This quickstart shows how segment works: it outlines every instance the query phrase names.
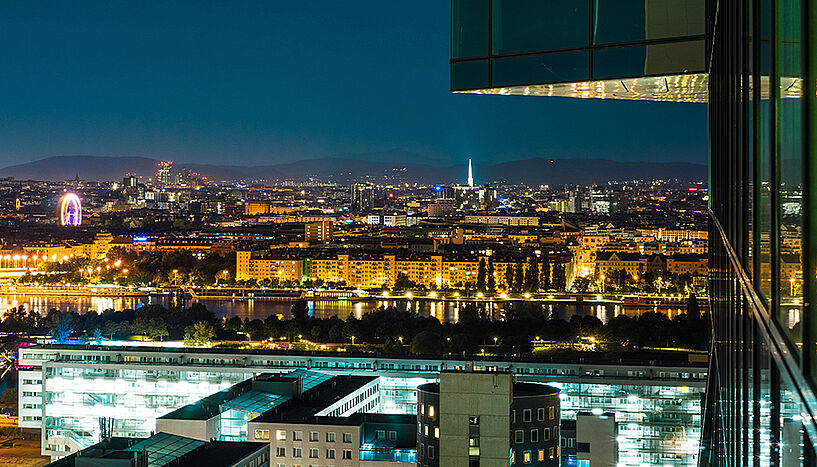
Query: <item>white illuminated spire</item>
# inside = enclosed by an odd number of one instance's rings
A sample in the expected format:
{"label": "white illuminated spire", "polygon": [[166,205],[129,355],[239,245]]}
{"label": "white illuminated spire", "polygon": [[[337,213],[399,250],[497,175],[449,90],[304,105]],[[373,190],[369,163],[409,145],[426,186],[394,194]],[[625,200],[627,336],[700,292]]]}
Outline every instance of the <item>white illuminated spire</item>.
{"label": "white illuminated spire", "polygon": [[469,157],[468,168],[468,177],[467,182],[468,186],[472,187],[474,186],[474,182],[472,168],[472,162],[470,158]]}

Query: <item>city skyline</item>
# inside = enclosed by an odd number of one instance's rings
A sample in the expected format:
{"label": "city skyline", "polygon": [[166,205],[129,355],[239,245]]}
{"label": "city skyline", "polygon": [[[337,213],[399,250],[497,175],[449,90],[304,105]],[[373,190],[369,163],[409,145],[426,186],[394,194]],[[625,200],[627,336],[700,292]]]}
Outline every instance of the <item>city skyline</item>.
{"label": "city skyline", "polygon": [[448,165],[468,155],[478,164],[534,157],[563,158],[601,157],[624,161],[706,161],[706,122],[704,105],[588,100],[510,98],[449,94],[449,5],[429,0],[420,6],[363,1],[341,6],[327,1],[311,7],[253,3],[238,9],[224,3],[162,5],[114,6],[91,2],[78,9],[44,1],[4,5],[0,21],[8,66],[0,85],[0,140],[4,141],[0,167],[58,155],[129,155],[214,164],[227,158],[247,166],[345,154],[363,154],[400,148],[418,155],[407,163],[435,160]]}

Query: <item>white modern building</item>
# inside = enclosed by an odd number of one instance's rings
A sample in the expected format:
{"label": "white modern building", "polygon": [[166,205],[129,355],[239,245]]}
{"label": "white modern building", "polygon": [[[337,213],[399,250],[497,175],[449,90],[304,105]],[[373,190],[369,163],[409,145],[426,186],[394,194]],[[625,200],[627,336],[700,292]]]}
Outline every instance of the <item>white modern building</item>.
{"label": "white modern building", "polygon": [[375,413],[416,414],[416,389],[418,385],[436,380],[442,370],[497,370],[510,372],[517,381],[543,382],[560,388],[562,420],[575,418],[577,412],[598,410],[615,413],[620,426],[618,438],[621,465],[666,465],[687,466],[696,465],[701,424],[700,401],[706,381],[706,368],[699,363],[664,364],[660,362],[626,363],[594,362],[568,363],[516,360],[447,358],[414,356],[392,357],[322,353],[309,355],[295,352],[177,348],[58,345],[42,345],[20,349],[19,423],[21,428],[41,430],[43,455],[59,457],[91,445],[108,436],[147,437],[156,431],[157,419],[176,410],[262,373],[286,373],[300,369],[328,375],[353,375],[378,377],[379,397]]}

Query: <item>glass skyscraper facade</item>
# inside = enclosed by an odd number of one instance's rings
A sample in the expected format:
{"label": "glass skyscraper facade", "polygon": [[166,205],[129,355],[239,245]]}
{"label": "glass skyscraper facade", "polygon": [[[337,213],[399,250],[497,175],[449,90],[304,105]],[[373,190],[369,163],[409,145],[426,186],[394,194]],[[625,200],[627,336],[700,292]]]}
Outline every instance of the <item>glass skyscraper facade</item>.
{"label": "glass skyscraper facade", "polygon": [[712,214],[710,282],[714,330],[708,398],[705,408],[705,460],[714,465],[814,465],[815,418],[817,410],[813,391],[817,380],[815,293],[817,285],[814,238],[815,230],[814,142],[815,58],[815,3],[804,0],[756,0],[717,2],[712,9],[713,22],[710,79],[710,207]]}
{"label": "glass skyscraper facade", "polygon": [[708,103],[710,166],[710,299],[712,334],[709,377],[703,413],[700,465],[745,465],[780,466],[815,465],[817,361],[817,211],[816,101],[817,97],[817,1],[799,0],[452,0],[451,88],[453,92],[693,102]]}

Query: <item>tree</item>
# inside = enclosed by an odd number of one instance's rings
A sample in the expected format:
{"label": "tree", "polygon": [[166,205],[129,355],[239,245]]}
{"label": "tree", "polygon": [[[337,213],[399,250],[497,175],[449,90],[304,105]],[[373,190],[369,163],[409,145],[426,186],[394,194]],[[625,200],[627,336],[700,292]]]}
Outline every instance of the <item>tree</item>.
{"label": "tree", "polygon": [[553,266],[553,278],[552,282],[553,288],[559,291],[564,291],[566,288],[566,271],[564,263],[555,263]]}
{"label": "tree", "polygon": [[18,403],[18,390],[14,388],[10,388],[5,390],[4,390],[0,396],[0,405],[11,408],[16,408]]}
{"label": "tree", "polygon": [[551,261],[543,261],[540,276],[540,288],[544,290],[549,290],[552,288],[551,275]]}
{"label": "tree", "polygon": [[293,319],[299,323],[305,323],[309,318],[308,309],[308,305],[307,301],[303,299],[299,299],[293,304],[291,308],[291,312]]}
{"label": "tree", "polygon": [[144,337],[148,335],[150,330],[150,322],[145,318],[137,318],[133,323],[131,327],[132,332],[139,336],[140,335],[144,341]]}
{"label": "tree", "polygon": [[686,314],[687,318],[690,323],[694,323],[700,320],[701,315],[696,295],[694,293],[690,293],[689,297],[688,297],[686,306],[687,310]]}
{"label": "tree", "polygon": [[524,281],[524,291],[536,293],[539,289],[539,273],[538,260],[534,255],[529,258],[528,264],[525,275]]}
{"label": "tree", "polygon": [[505,279],[506,290],[510,292],[513,288],[514,276],[515,278],[514,269],[514,263],[510,263],[506,265],[504,277]]}
{"label": "tree", "polygon": [[576,278],[573,282],[572,287],[573,290],[579,293],[584,293],[588,291],[590,283],[591,282],[589,278],[582,276]]}
{"label": "tree", "polygon": [[477,281],[476,286],[479,291],[484,291],[486,286],[486,264],[484,258],[480,258],[478,265]]}
{"label": "tree", "polygon": [[411,342],[411,352],[417,354],[437,354],[441,353],[441,348],[440,335],[431,331],[422,331],[414,336]]}
{"label": "tree", "polygon": [[514,285],[513,289],[515,292],[519,292],[523,290],[524,284],[524,271],[523,264],[521,263],[516,265],[515,270]]}
{"label": "tree", "polygon": [[55,339],[57,343],[65,343],[73,330],[72,325],[72,315],[65,313],[60,313],[54,320],[49,334]]}
{"label": "tree", "polygon": [[148,336],[153,340],[163,340],[163,338],[168,336],[169,334],[167,327],[163,319],[159,318],[155,318],[150,320],[147,331]]}
{"label": "tree", "polygon": [[487,290],[490,294],[494,294],[496,291],[496,281],[493,257],[489,255],[487,266]]}
{"label": "tree", "polygon": [[208,323],[204,321],[200,321],[185,329],[184,340],[185,345],[190,347],[199,346],[206,346],[210,344],[215,337],[215,332],[212,326]]}
{"label": "tree", "polygon": [[410,280],[408,276],[403,273],[399,273],[396,278],[393,288],[395,290],[405,290],[414,289],[418,288],[418,284]]}

